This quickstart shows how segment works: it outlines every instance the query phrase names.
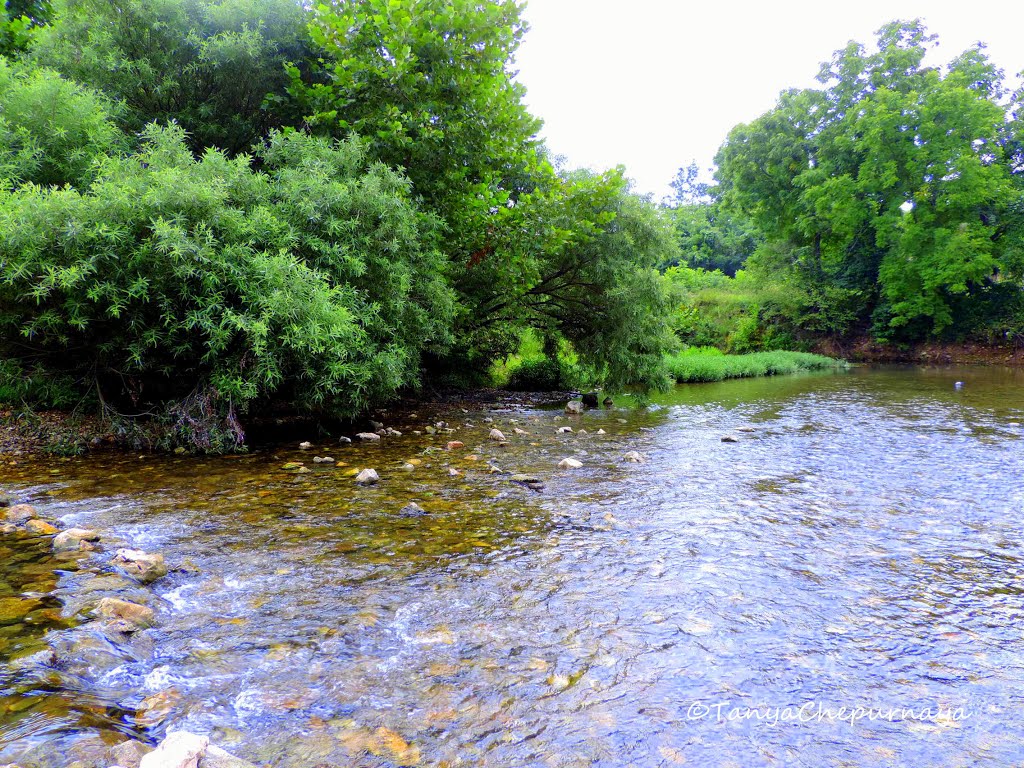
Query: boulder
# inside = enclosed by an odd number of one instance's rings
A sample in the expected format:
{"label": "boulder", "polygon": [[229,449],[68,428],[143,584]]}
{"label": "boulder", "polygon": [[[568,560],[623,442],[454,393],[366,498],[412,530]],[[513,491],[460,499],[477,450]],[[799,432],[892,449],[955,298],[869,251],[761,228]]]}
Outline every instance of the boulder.
{"label": "boulder", "polygon": [[584,409],[584,405],[582,401],[571,400],[566,404],[565,408],[565,412],[569,414],[581,414]]}
{"label": "boulder", "polygon": [[33,534],[42,536],[45,535],[55,535],[59,533],[59,529],[46,521],[39,519],[29,519],[24,526],[25,530]]}
{"label": "boulder", "polygon": [[584,465],[579,460],[571,458],[566,458],[559,462],[558,467],[561,469],[579,469]]}
{"label": "boulder", "polygon": [[115,566],[140,582],[146,584],[150,583],[166,575],[168,571],[163,555],[157,554],[150,554],[141,550],[127,549],[118,549],[111,563]]}
{"label": "boulder", "polygon": [[361,485],[371,485],[379,482],[380,478],[375,469],[367,468],[358,473],[355,478],[355,482]]}
{"label": "boulder", "polygon": [[597,393],[587,393],[583,394],[581,399],[584,406],[590,408],[594,408],[598,407],[599,402]]}
{"label": "boulder", "polygon": [[623,457],[624,460],[628,462],[640,463],[640,462],[644,461],[644,457],[639,452],[635,451],[631,451],[626,453]]}
{"label": "boulder", "polygon": [[351,438],[344,436],[340,437],[339,438],[339,444],[351,444],[352,442]]}
{"label": "boulder", "polygon": [[126,768],[139,768],[142,758],[154,749],[138,741],[130,740],[117,745],[111,748],[108,753],[108,758],[112,764]]}
{"label": "boulder", "polygon": [[99,541],[99,534],[91,529],[71,528],[58,533],[54,538],[52,544],[54,551],[71,551],[83,549],[88,550],[96,549],[89,543]]}
{"label": "boulder", "polygon": [[502,442],[506,440],[505,436],[499,429],[494,428],[490,430],[489,435],[488,434],[489,439]]}
{"label": "boulder", "polygon": [[208,738],[183,731],[169,733],[156,749],[143,757],[140,763],[140,768],[198,768],[200,758],[208,751],[209,743]]}
{"label": "boulder", "polygon": [[37,512],[33,506],[26,504],[17,504],[9,507],[4,515],[4,519],[8,522],[16,524],[20,524],[37,517]]}
{"label": "boulder", "polygon": [[125,621],[140,629],[152,626],[155,622],[155,613],[151,608],[116,598],[107,597],[100,600],[95,609],[97,614],[104,618]]}
{"label": "boulder", "polygon": [[381,436],[373,432],[363,432],[356,435],[359,440],[369,442],[377,442],[381,440]]}

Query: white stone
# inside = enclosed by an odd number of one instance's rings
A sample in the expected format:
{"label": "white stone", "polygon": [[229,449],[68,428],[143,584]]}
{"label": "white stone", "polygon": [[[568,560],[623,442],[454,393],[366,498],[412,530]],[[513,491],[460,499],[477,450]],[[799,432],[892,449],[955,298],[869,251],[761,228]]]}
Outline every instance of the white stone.
{"label": "white stone", "polygon": [[183,731],[178,731],[169,734],[154,751],[144,756],[140,763],[140,768],[197,768],[200,759],[207,751],[209,744],[209,738]]}
{"label": "white stone", "polygon": [[570,458],[566,458],[559,462],[558,467],[561,469],[578,469],[583,466],[582,462],[576,459]]}

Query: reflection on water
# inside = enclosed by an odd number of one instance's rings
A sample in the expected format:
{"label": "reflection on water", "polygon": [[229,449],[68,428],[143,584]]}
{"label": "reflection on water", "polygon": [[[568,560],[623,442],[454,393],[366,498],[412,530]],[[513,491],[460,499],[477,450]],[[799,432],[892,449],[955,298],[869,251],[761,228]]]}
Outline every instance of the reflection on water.
{"label": "reflection on water", "polygon": [[[278,766],[345,765],[504,766],[677,765],[1015,765],[1024,760],[1024,663],[1021,511],[1024,506],[1024,374],[1007,370],[907,368],[684,386],[644,410],[614,409],[556,421],[557,411],[450,411],[395,419],[404,435],[377,445],[289,447],[228,459],[92,458],[9,468],[8,486],[63,523],[97,527],[118,540],[165,554],[173,570],[148,593],[109,575],[101,559],[57,564],[27,540],[0,541],[0,738],[0,762],[61,766],[68,751],[183,728],[204,733],[241,756]],[[54,610],[56,594],[69,616],[108,591],[152,603],[161,623],[124,646],[85,626],[68,629]],[[731,707],[764,710],[809,703],[824,707],[963,708],[966,718],[783,722],[727,717]],[[379,470],[380,486],[356,487],[350,473],[367,465]],[[538,475],[547,485],[541,494],[510,480],[509,472]],[[446,418],[457,433],[412,435],[434,418]],[[313,471],[297,475],[280,469],[288,461],[303,461]],[[568,455],[585,462],[575,473],[555,468]],[[486,438],[495,425],[511,438],[504,448]],[[346,466],[313,464],[312,454],[331,455]],[[642,465],[621,462],[630,449],[648,457]],[[428,514],[409,517],[400,510],[413,500]],[[451,438],[466,442],[463,449],[442,450]],[[556,434],[566,424],[589,434]],[[49,642],[57,658],[36,653]]]}

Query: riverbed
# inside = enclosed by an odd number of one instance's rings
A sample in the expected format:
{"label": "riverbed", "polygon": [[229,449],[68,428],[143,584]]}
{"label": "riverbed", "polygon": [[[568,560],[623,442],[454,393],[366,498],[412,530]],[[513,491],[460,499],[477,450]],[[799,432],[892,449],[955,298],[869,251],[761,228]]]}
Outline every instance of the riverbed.
{"label": "riverbed", "polygon": [[[0,469],[0,487],[52,520],[101,531],[107,554],[52,555],[36,538],[0,537],[0,660],[0,762],[29,766],[101,765],[105,748],[127,738],[153,742],[170,730],[192,730],[251,762],[279,767],[333,766],[928,766],[1019,765],[1024,759],[1024,371],[995,367],[905,368],[853,370],[680,387],[646,406],[602,408],[571,417],[558,409],[451,405],[389,415],[386,424],[402,433],[371,445],[311,434],[309,451],[294,444],[258,447],[249,456],[205,458],[121,454],[23,462]],[[108,593],[153,606],[158,624],[119,644],[87,621],[89,605]],[[114,573],[106,561],[116,545],[163,553],[172,571],[145,589]],[[352,476],[367,466],[378,470],[379,484],[359,487]],[[558,469],[562,458],[577,458],[581,469]],[[504,446],[487,436],[495,427],[507,437]],[[512,479],[533,475],[544,487]]]}

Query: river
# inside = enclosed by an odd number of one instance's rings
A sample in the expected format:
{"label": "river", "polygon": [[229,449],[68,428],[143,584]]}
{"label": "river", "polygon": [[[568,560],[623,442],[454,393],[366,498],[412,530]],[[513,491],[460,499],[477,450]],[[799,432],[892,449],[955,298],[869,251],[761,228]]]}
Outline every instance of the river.
{"label": "river", "polygon": [[[202,458],[115,455],[27,462],[1,469],[2,488],[64,525],[90,526],[104,534],[107,555],[55,556],[37,539],[0,536],[0,762],[29,766],[102,765],[102,750],[127,736],[153,741],[169,730],[188,729],[255,763],[279,767],[344,766],[1013,766],[1024,762],[1024,372],[1008,368],[876,368],[681,387],[644,408],[615,407],[568,417],[558,410],[449,406],[385,419],[404,435],[352,446],[311,435],[312,451],[294,445],[263,447],[244,457]],[[158,626],[118,643],[85,618],[90,603],[106,593],[145,602],[156,609]],[[146,589],[127,582],[108,567],[109,549],[122,544],[164,554],[172,572]],[[358,487],[351,474],[364,466],[380,472],[379,485]],[[535,475],[546,484],[540,491],[509,479],[512,472]],[[568,456],[584,463],[577,471],[556,468]],[[487,438],[493,427],[507,433],[505,447]],[[425,432],[437,420],[446,420],[453,431]],[[309,473],[283,471],[289,461],[303,462]],[[313,455],[333,457],[345,466],[312,462]],[[643,454],[641,464],[622,460],[628,450]],[[401,512],[413,500],[427,514]]]}

